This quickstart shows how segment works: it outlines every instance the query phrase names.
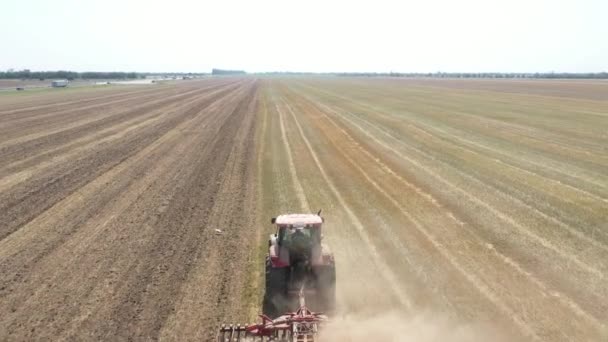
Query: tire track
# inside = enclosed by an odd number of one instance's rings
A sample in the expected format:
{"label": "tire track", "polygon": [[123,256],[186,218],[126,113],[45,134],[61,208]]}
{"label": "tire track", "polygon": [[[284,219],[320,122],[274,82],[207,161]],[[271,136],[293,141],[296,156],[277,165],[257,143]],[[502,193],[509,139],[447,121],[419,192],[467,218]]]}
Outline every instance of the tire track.
{"label": "tire track", "polygon": [[364,226],[348,205],[336,187],[330,179],[320,162],[309,141],[306,137],[298,120],[294,113],[290,108],[288,104],[285,104],[290,112],[295,124],[298,129],[300,136],[303,140],[319,171],[329,188],[339,202],[341,208],[343,208],[349,219],[353,224],[359,234],[365,245],[369,247],[371,253],[375,260],[376,265],[382,275],[387,281],[388,284],[397,297],[401,305],[407,308],[412,308],[411,300],[402,291],[401,287],[392,272],[381,259],[380,255],[368,234]]}
{"label": "tire track", "polygon": [[287,156],[289,171],[292,181],[292,185],[301,208],[302,212],[311,212],[311,210],[302,186],[299,181],[294,163],[288,138],[287,139],[284,123],[284,114],[276,103],[275,107],[278,113],[281,135],[281,137]]}
{"label": "tire track", "polygon": [[[603,185],[596,182],[588,178],[584,178],[577,174],[565,174],[560,170],[546,163],[542,165],[534,163],[528,157],[525,161],[530,164],[538,168],[545,168],[562,175],[565,179],[574,178],[584,182],[592,185],[591,188],[603,187]],[[379,110],[360,101],[356,100],[332,93],[316,88],[311,88],[310,86],[300,83],[297,84],[317,92],[320,92],[329,96],[353,103],[359,106],[365,107],[371,110],[375,113],[381,113],[386,114]],[[532,170],[527,171],[533,173],[537,176],[543,178],[552,179],[548,177],[537,173]],[[587,190],[581,189],[570,183],[569,185],[582,191],[588,192]],[[490,152],[499,152],[492,148]],[[554,181],[558,181],[560,180],[551,179]]]}

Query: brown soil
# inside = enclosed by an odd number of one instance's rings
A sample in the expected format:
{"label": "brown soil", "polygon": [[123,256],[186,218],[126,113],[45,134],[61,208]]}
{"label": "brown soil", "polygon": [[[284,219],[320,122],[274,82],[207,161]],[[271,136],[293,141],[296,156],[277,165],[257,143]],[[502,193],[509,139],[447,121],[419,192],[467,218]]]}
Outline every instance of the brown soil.
{"label": "brown soil", "polygon": [[326,218],[324,237],[337,257],[338,312],[327,335],[330,341],[602,341],[607,339],[608,214],[608,102],[595,97],[606,89],[602,83],[587,82],[429,81],[373,79],[303,78],[262,80],[221,78],[145,87],[82,89],[0,95],[0,340],[211,340],[220,322],[249,323],[259,311],[263,286],[263,262],[270,217],[279,213],[323,210]]}
{"label": "brown soil", "polygon": [[240,318],[237,303],[246,285],[240,280],[246,270],[238,268],[249,257],[250,243],[247,235],[255,235],[255,162],[254,125],[257,82],[253,80],[230,80],[225,79],[175,85],[127,93],[98,94],[78,99],[54,99],[60,106],[38,103],[34,106],[20,105],[1,111],[0,176],[0,301],[2,339],[15,340],[48,339],[74,339],[149,340],[164,337],[175,340],[199,338],[204,340],[212,336],[222,316]]}

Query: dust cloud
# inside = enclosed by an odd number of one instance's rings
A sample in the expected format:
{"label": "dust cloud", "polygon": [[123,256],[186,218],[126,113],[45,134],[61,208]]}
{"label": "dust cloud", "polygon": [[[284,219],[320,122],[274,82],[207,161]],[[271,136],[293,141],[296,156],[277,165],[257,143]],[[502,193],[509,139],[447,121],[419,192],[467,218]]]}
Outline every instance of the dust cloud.
{"label": "dust cloud", "polygon": [[393,342],[443,342],[448,341],[453,342],[508,341],[490,328],[479,326],[452,323],[448,318],[442,318],[429,313],[412,316],[398,312],[390,312],[371,316],[353,315],[334,316],[329,323],[324,326],[319,336],[321,341],[368,342],[372,341]]}
{"label": "dust cloud", "polygon": [[[505,330],[486,321],[480,322],[459,316],[458,312],[453,312],[454,307],[446,308],[439,307],[431,301],[423,298],[429,294],[415,291],[413,287],[406,283],[399,283],[395,286],[402,288],[410,299],[418,298],[417,304],[402,305],[393,293],[394,287],[389,286],[388,282],[379,271],[377,257],[367,245],[361,242],[356,234],[344,234],[330,243],[337,259],[337,310],[329,315],[330,319],[328,323],[324,324],[319,336],[319,341],[368,342],[374,341],[391,342],[477,342],[481,341],[504,342],[518,340],[509,337]],[[348,226],[341,217],[336,220],[340,228]],[[330,236],[329,240],[335,237]]]}

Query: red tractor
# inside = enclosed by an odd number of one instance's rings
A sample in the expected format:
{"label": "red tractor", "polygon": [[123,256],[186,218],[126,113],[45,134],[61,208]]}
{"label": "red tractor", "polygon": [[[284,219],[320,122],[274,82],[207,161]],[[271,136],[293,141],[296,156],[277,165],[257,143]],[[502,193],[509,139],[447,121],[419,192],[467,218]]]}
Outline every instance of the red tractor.
{"label": "red tractor", "polygon": [[318,333],[328,321],[328,316],[324,314],[333,312],[335,304],[335,267],[333,255],[327,246],[322,243],[321,227],[324,221],[319,212],[315,214],[288,214],[272,218],[271,222],[277,226],[277,232],[271,235],[269,241],[269,251],[266,261],[266,279],[263,314],[259,315],[262,322],[242,325],[224,324],[218,329],[217,342],[272,341],[299,342],[304,341],[313,342],[318,340]]}
{"label": "red tractor", "polygon": [[295,311],[298,307],[298,296],[303,292],[308,304],[312,311],[321,312],[332,312],[335,305],[335,284],[336,278],[334,258],[328,246],[322,243],[322,225],[324,221],[319,212],[315,214],[287,214],[272,218],[271,223],[276,225],[277,229],[275,234],[270,235],[268,255],[266,259],[265,272],[266,277],[263,313],[270,317],[276,317],[286,312]]}

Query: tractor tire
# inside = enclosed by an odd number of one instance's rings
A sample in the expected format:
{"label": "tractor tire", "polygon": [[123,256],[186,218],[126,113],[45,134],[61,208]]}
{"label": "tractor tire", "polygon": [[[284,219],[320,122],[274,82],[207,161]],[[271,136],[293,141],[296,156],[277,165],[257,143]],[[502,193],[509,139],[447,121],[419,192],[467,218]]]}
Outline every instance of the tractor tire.
{"label": "tractor tire", "polygon": [[267,258],[265,268],[265,291],[263,303],[263,313],[272,318],[279,316],[285,313],[287,306],[286,304],[287,300],[286,296],[287,292],[287,268],[274,268],[269,258]]}
{"label": "tractor tire", "polygon": [[319,310],[324,312],[329,313],[333,312],[335,308],[336,296],[335,297],[336,289],[336,274],[335,265],[325,266],[318,269],[316,277],[317,279],[317,290],[319,301],[323,305]]}

